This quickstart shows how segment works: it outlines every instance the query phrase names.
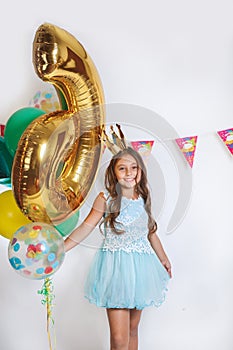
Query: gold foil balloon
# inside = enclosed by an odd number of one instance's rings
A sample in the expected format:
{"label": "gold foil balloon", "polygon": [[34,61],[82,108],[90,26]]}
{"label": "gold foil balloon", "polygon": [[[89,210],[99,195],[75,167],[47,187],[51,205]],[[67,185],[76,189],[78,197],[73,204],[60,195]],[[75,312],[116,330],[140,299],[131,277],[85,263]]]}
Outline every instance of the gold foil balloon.
{"label": "gold foil balloon", "polygon": [[15,154],[12,172],[12,183],[14,195],[17,203],[23,212],[30,220],[51,223],[58,225],[79,209],[84,202],[91,188],[97,173],[102,152],[102,145],[100,141],[100,137],[105,120],[104,101],[104,96],[100,78],[94,64],[84,48],[70,33],[54,25],[44,24],[37,29],[33,44],[33,61],[36,73],[42,80],[53,84],[59,95],[64,97],[68,110],[55,111],[41,116],[34,120],[26,129],[21,137]]}

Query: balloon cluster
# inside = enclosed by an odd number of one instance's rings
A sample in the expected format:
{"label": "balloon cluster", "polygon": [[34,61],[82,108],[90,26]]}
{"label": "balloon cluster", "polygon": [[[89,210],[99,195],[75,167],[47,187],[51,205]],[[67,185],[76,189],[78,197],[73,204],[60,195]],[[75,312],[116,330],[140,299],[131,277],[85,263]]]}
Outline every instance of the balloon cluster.
{"label": "balloon cluster", "polygon": [[[60,28],[50,24],[43,24],[37,30],[33,44],[33,62],[36,73],[43,81],[52,83],[55,89],[40,90],[35,93],[28,106],[20,109],[11,115],[4,128],[4,136],[0,136],[0,183],[11,187],[0,193],[0,235],[10,240],[9,244],[8,255],[11,266],[22,276],[33,279],[40,279],[48,277],[58,270],[64,259],[64,245],[63,238],[71,232],[77,224],[79,217],[79,209],[84,202],[91,188],[97,172],[102,151],[102,145],[100,138],[105,119],[104,110],[98,107],[104,103],[104,99],[101,82],[97,71],[91,59],[81,44],[71,34]],[[48,46],[44,45],[44,36],[48,42]],[[72,56],[73,67],[69,69]]]}
{"label": "balloon cluster", "polygon": [[[12,171],[12,167],[15,155],[19,147],[20,139],[31,122],[40,116],[46,114],[45,111],[35,107],[26,107],[18,110],[9,117],[4,129],[4,136],[0,138],[0,184],[4,185],[4,190],[0,195],[0,235],[8,239],[11,239],[14,233],[18,228],[31,222],[28,216],[24,214],[16,201],[12,187],[15,183],[11,181]],[[79,218],[79,211],[76,211],[68,218],[58,225],[53,225],[63,237],[67,236],[76,226]],[[28,183],[30,180],[29,176]]]}
{"label": "balloon cluster", "polygon": [[36,107],[25,107],[14,112],[5,124],[4,135],[0,137],[0,184],[4,185],[2,193],[0,193],[0,235],[10,240],[8,252],[9,261],[14,270],[24,277],[32,279],[42,279],[50,276],[56,272],[63,262],[64,256],[64,248],[63,237],[65,237],[76,227],[79,217],[79,211],[74,212],[71,216],[58,225],[50,225],[43,223],[32,222],[22,211],[16,201],[12,187],[14,184],[11,180],[13,162],[21,137],[30,123],[46,112]]}

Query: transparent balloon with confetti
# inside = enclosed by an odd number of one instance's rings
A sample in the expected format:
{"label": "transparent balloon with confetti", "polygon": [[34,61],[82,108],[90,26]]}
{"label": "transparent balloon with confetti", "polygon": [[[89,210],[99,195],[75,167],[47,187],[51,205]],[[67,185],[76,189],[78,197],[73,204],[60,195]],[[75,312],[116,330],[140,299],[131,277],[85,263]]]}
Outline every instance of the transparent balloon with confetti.
{"label": "transparent balloon with confetti", "polygon": [[48,113],[61,109],[60,104],[59,98],[57,94],[55,89],[51,86],[50,86],[45,89],[41,89],[35,92],[34,96],[33,96],[29,102],[29,106],[32,107],[40,109]]}
{"label": "transparent balloon with confetti", "polygon": [[21,227],[16,231],[9,242],[8,251],[8,255],[9,261],[14,270],[22,276],[31,279],[38,280],[48,278],[58,270],[64,261],[65,254],[63,237],[54,227],[46,223],[34,222]]}

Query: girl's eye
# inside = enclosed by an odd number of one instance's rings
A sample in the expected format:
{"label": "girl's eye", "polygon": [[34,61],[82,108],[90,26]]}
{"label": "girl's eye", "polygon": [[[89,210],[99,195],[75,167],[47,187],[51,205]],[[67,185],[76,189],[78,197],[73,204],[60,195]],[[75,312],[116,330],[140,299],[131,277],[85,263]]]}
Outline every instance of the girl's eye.
{"label": "girl's eye", "polygon": [[131,167],[134,169],[132,170],[135,170],[139,168],[136,166]]}

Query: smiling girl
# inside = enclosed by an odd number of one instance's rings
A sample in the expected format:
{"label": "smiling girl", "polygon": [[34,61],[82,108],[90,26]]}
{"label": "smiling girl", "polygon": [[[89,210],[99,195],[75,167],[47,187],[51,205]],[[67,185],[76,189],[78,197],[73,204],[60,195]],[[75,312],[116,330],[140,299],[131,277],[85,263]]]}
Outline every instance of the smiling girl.
{"label": "smiling girl", "polygon": [[65,240],[65,251],[69,250],[86,238],[98,224],[104,235],[104,240],[103,244],[94,257],[85,285],[85,295],[88,300],[100,307],[106,308],[110,329],[110,349],[138,350],[138,327],[142,311],[145,307],[152,306],[158,307],[163,303],[168,282],[171,277],[171,265],[157,234],[157,226],[151,211],[151,199],[148,186],[146,169],[140,154],[128,147],[113,156],[105,174],[105,190],[98,195],[89,214],[80,226],[73,231]]}

